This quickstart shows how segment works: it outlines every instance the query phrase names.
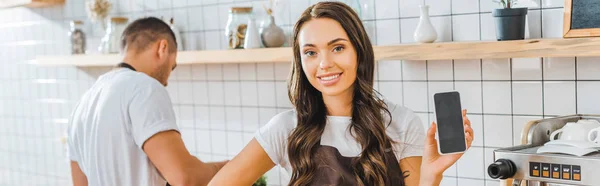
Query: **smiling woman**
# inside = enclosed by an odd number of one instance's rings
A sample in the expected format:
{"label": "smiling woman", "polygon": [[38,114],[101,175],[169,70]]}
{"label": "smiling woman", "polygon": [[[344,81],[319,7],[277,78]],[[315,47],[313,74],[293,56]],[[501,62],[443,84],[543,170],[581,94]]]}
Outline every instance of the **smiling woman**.
{"label": "smiling woman", "polygon": [[[460,155],[439,156],[435,140],[435,127],[430,128],[426,137],[419,118],[409,109],[384,100],[373,88],[375,62],[373,48],[362,23],[355,12],[345,4],[338,2],[320,2],[305,10],[295,26],[293,36],[293,47],[294,57],[288,87],[288,93],[295,110],[281,113],[274,117],[255,134],[255,138],[230,162],[216,175],[209,185],[249,185],[270,169],[276,165],[283,166],[291,176],[289,185],[439,185],[442,172],[459,159]],[[471,134],[469,123],[465,116],[465,128],[467,133]],[[471,135],[466,135],[468,142],[472,141]],[[421,171],[426,171],[427,175],[421,176]]]}

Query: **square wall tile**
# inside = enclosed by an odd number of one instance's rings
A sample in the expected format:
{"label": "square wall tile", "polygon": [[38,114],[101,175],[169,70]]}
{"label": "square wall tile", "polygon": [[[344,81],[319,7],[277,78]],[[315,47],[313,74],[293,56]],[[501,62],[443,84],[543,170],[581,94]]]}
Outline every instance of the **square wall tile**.
{"label": "square wall tile", "polygon": [[513,138],[514,136],[513,142],[514,144],[512,145],[521,145],[523,132],[523,127],[528,123],[535,120],[539,120],[543,118],[540,116],[514,116],[513,119]]}
{"label": "square wall tile", "polygon": [[558,9],[543,9],[542,12],[542,37],[545,38],[562,38],[563,34],[563,23],[564,17],[563,13],[565,9],[562,8]]}
{"label": "square wall tile", "polygon": [[[404,94],[403,92],[404,98],[404,106],[409,108],[415,111],[422,112],[428,112],[428,104],[427,89],[428,85],[427,82],[404,82],[404,88],[403,86]],[[427,120],[422,120],[425,121]]]}
{"label": "square wall tile", "polygon": [[452,13],[455,14],[475,13],[479,12],[479,0],[452,0]]}
{"label": "square wall tile", "polygon": [[[167,90],[173,104],[177,104],[179,103],[178,88],[178,82],[170,81],[168,82],[169,86],[166,87]],[[48,95],[46,94],[41,94],[44,95]],[[49,97],[53,97],[55,96],[51,96]]]}
{"label": "square wall tile", "polygon": [[484,115],[484,129],[485,147],[508,147],[512,146],[513,142],[513,129],[512,116],[496,115]]}
{"label": "square wall tile", "polygon": [[452,22],[453,26],[452,25],[453,30],[452,32],[454,41],[475,41],[480,40],[480,27],[479,22],[480,24],[479,15],[477,14],[474,14],[470,15],[457,15],[453,16]]}
{"label": "square wall tile", "polygon": [[194,109],[194,116],[195,128],[198,129],[209,129],[210,127],[210,111],[209,107],[203,106],[196,106]]}
{"label": "square wall tile", "polygon": [[431,61],[427,61],[428,76],[428,80],[453,80],[454,70],[453,64],[451,60],[435,60]]}
{"label": "square wall tile", "polygon": [[226,154],[231,155],[236,156],[243,148],[244,147],[243,138],[242,132],[227,132],[227,139],[228,145],[227,143],[228,153]]}
{"label": "square wall tile", "polygon": [[226,129],[230,131],[241,131],[243,130],[242,123],[242,113],[241,107],[229,107],[225,108],[226,125]]}
{"label": "square wall tile", "polygon": [[481,0],[480,3],[480,11],[483,12],[492,12],[494,9],[503,8],[501,4],[500,3],[492,2],[494,1]]}
{"label": "square wall tile", "polygon": [[598,99],[598,94],[600,91],[600,81],[589,81],[583,82],[579,81],[581,82],[577,82],[577,112],[580,114],[596,114],[600,113],[600,99]]}
{"label": "square wall tile", "polygon": [[196,148],[195,130],[193,129],[187,129],[181,131],[181,137],[187,150],[191,152],[193,152],[197,151]]}
{"label": "square wall tile", "polygon": [[260,124],[259,119],[259,113],[258,108],[242,108],[242,118],[243,130],[246,132],[256,132],[259,128]]}
{"label": "square wall tile", "polygon": [[[457,172],[458,177],[469,178],[480,179],[484,179],[485,166],[482,164],[484,163],[483,148],[479,147],[472,147],[466,151],[462,157],[458,160],[457,165]],[[466,184],[458,184],[461,185],[468,185]],[[460,183],[460,178],[459,181]]]}
{"label": "square wall tile", "polygon": [[377,45],[376,41],[377,41],[376,23],[376,21],[372,20],[374,21],[363,21],[363,25],[366,31],[369,38],[373,45]]}
{"label": "square wall tile", "polygon": [[529,82],[513,82],[513,113],[516,114],[543,115],[542,85],[541,81],[533,81]]}
{"label": "square wall tile", "polygon": [[470,122],[471,122],[471,126],[474,132],[474,139],[472,143],[472,146],[478,146],[480,147],[484,145],[484,123],[483,116],[481,115],[469,114],[468,112],[467,116]]}
{"label": "square wall tile", "polygon": [[226,155],[227,153],[227,145],[228,141],[227,137],[227,133],[222,131],[210,131],[211,142],[212,152],[213,154]]}
{"label": "square wall tile", "polygon": [[[425,4],[429,6],[429,14],[430,16],[441,15],[450,15],[452,10],[450,9],[452,8],[451,4],[451,0],[425,0]],[[420,9],[417,7],[413,7],[418,10]]]}
{"label": "square wall tile", "polygon": [[274,65],[273,63],[258,63],[256,68],[257,80],[275,80]]}
{"label": "square wall tile", "polygon": [[214,106],[209,108],[210,116],[210,129],[226,130],[225,112],[225,108],[224,107],[220,107]]}
{"label": "square wall tile", "polygon": [[512,61],[512,79],[515,80],[541,80],[542,78],[542,67],[541,58],[513,58]]}
{"label": "square wall tile", "polygon": [[378,1],[375,1],[376,17],[376,19],[384,19],[395,18],[399,18],[399,0],[382,0]]}
{"label": "square wall tile", "polygon": [[275,73],[275,80],[283,80],[283,81],[287,80],[291,69],[292,64],[290,63],[275,63],[274,69]]}
{"label": "square wall tile", "polygon": [[275,83],[273,82],[259,82],[257,83],[258,87],[258,105],[261,106],[265,106],[274,107],[276,106],[275,87]]}
{"label": "square wall tile", "polygon": [[277,107],[286,107],[290,108],[293,107],[293,106],[288,96],[287,84],[284,82],[276,82],[275,85]]}
{"label": "square wall tile", "polygon": [[249,63],[245,63],[243,64],[239,64],[239,72],[240,80],[256,80],[257,78],[257,68],[256,64],[252,63],[248,64]]}
{"label": "square wall tile", "polygon": [[241,96],[242,92],[240,88],[240,82],[224,82],[224,104],[227,105],[233,106],[237,106],[241,105]]}
{"label": "square wall tile", "polygon": [[480,82],[462,82],[456,81],[454,87],[455,85],[455,90],[459,92],[461,99],[461,104],[463,109],[467,109],[469,113],[482,113],[482,83]]}
{"label": "square wall tile", "polygon": [[458,182],[456,177],[443,177],[442,182],[441,180],[440,186],[457,186]]}
{"label": "square wall tile", "polygon": [[454,164],[443,172],[443,176],[456,177],[457,173],[457,169],[456,164],[455,162]]}
{"label": "square wall tile", "polygon": [[[400,35],[401,43],[415,43],[414,37],[414,33],[418,24],[419,20],[419,18],[407,18],[405,19],[401,19],[400,22]],[[432,23],[433,25],[433,20]]]}
{"label": "square wall tile", "polygon": [[468,186],[483,186],[485,183],[485,181],[481,179],[472,179],[462,178],[458,178],[458,185],[463,186],[463,185]]}
{"label": "square wall tile", "polygon": [[175,71],[173,71],[175,74],[175,78],[178,80],[192,80],[192,66],[190,65],[177,65],[177,67]]}
{"label": "square wall tile", "polygon": [[580,80],[600,80],[600,68],[600,57],[577,57],[576,61],[577,71],[577,79]]}
{"label": "square wall tile", "polygon": [[454,76],[455,80],[481,80],[481,61],[479,60],[454,60],[454,70],[455,68]]}
{"label": "square wall tile", "polygon": [[378,79],[381,80],[402,80],[402,65],[401,61],[397,60],[393,60],[389,61],[381,61],[377,62],[378,75]]}
{"label": "square wall tile", "polygon": [[[527,28],[529,31],[528,33],[526,29],[526,33],[526,38],[536,39],[538,38],[542,38],[542,15],[541,10],[528,10],[527,21]],[[528,38],[527,36],[528,34],[529,36]]]}
{"label": "square wall tile", "polygon": [[441,16],[439,17],[432,17],[430,18],[435,30],[437,34],[437,38],[435,42],[448,42],[452,41],[452,25],[451,16]]}
{"label": "square wall tile", "polygon": [[193,89],[192,85],[193,85],[191,81],[180,81],[179,84],[178,89],[179,103],[184,104],[194,104],[194,100]]}
{"label": "square wall tile", "polygon": [[302,0],[298,1],[299,0],[291,0],[293,1],[289,1],[290,8],[291,20],[295,20],[294,21],[299,19],[302,13],[307,7],[311,5],[310,1],[306,1]]}
{"label": "square wall tile", "polygon": [[485,182],[485,186],[500,186],[500,181],[490,180],[486,180]]}
{"label": "square wall tile", "polygon": [[[429,110],[430,112],[434,112],[435,111],[434,102],[434,94],[444,92],[454,91],[454,83],[452,82],[430,82],[432,81],[428,82],[428,89],[429,96],[428,94]],[[412,91],[411,89],[407,89],[407,91]],[[406,98],[405,101],[407,101]]]}
{"label": "square wall tile", "polygon": [[481,27],[481,40],[484,41],[493,41],[497,40],[495,19],[492,15],[491,13],[482,13],[481,15],[480,13],[480,17],[481,23],[480,21]]}
{"label": "square wall tile", "polygon": [[489,82],[483,81],[483,113],[508,114],[512,114],[512,99],[511,95],[512,91],[511,84],[509,81],[503,82]]}
{"label": "square wall tile", "polygon": [[[172,1],[173,7],[174,8],[184,7],[188,6],[188,1],[186,0],[174,0]],[[190,4],[194,4],[192,3],[194,2],[190,3]]]}
{"label": "square wall tile", "polygon": [[545,80],[575,80],[575,58],[573,57],[565,57],[563,58],[544,58],[543,69],[544,70],[543,75]]}
{"label": "square wall tile", "polygon": [[209,153],[212,151],[211,148],[212,141],[211,138],[210,131],[206,130],[197,130],[195,131],[196,137],[195,135],[196,145],[196,151],[198,152]]}
{"label": "square wall tile", "polygon": [[224,83],[222,82],[208,82],[208,89],[209,105],[224,105]]}
{"label": "square wall tile", "polygon": [[421,61],[405,60],[402,65],[402,69],[403,79],[406,80],[427,80],[427,72],[426,61]]}
{"label": "square wall tile", "polygon": [[396,19],[393,19],[389,20],[380,20],[376,21],[377,40],[377,45],[392,45],[399,44],[400,42],[400,20]]}
{"label": "square wall tile", "polygon": [[204,41],[205,41],[203,50],[204,49],[209,50],[220,50],[221,48],[221,39],[223,38],[220,31],[208,31],[204,33]]}
{"label": "square wall tile", "polygon": [[[221,29],[221,24],[220,26],[219,18],[215,16],[219,15],[219,7],[216,5],[212,6],[204,6],[202,11],[201,11],[203,14],[202,19],[203,17],[203,23],[204,29],[209,30],[214,30]],[[191,20],[190,23],[192,23]]]}
{"label": "square wall tile", "polygon": [[575,81],[556,82],[552,81],[553,82],[546,81],[544,84],[544,115],[568,115],[575,114],[577,110],[576,108],[577,102],[576,94],[577,90]]}
{"label": "square wall tile", "polygon": [[204,105],[208,104],[208,87],[206,82],[200,82],[194,81],[196,82],[192,82],[192,88],[194,104],[199,104]]}
{"label": "square wall tile", "polygon": [[483,59],[482,64],[482,76],[483,80],[510,80],[511,78],[511,64],[510,59]]}
{"label": "square wall tile", "polygon": [[223,70],[223,79],[226,80],[239,80],[239,65],[237,64],[223,64],[222,68]]}
{"label": "square wall tile", "polygon": [[241,104],[244,106],[258,106],[258,87],[257,82],[248,82],[244,81],[242,82],[241,83],[241,92],[242,90],[241,97]]}
{"label": "square wall tile", "polygon": [[542,8],[553,8],[564,7],[564,5],[565,1],[561,0],[542,0],[541,4]]}
{"label": "square wall tile", "polygon": [[402,82],[380,82],[379,84],[380,88],[380,92],[385,98],[394,103],[399,104],[403,104],[403,95]]}
{"label": "square wall tile", "polygon": [[426,1],[422,0],[399,0],[400,12],[400,17],[404,18],[407,17],[418,17],[420,14],[420,10],[419,5],[425,4],[423,3]]}

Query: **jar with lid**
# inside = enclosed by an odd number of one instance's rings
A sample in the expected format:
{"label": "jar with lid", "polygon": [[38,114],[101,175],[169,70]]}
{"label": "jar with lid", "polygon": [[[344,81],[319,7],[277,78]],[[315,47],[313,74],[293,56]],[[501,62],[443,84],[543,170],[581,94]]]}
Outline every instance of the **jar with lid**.
{"label": "jar with lid", "polygon": [[71,54],[85,54],[86,50],[86,36],[84,32],[83,31],[83,22],[79,20],[72,20],[70,24],[70,28],[69,35],[71,47]]}
{"label": "jar with lid", "polygon": [[240,49],[244,47],[244,43],[246,32],[248,27],[247,23],[248,23],[251,17],[252,11],[252,7],[232,7],[229,11],[229,16],[226,29],[225,27],[225,34],[229,49]]}
{"label": "jar with lid", "polygon": [[127,25],[128,19],[124,17],[112,17],[110,23],[107,28],[104,37],[102,38],[100,46],[98,47],[98,51],[105,54],[110,53],[119,53],[120,49],[120,40],[121,36]]}

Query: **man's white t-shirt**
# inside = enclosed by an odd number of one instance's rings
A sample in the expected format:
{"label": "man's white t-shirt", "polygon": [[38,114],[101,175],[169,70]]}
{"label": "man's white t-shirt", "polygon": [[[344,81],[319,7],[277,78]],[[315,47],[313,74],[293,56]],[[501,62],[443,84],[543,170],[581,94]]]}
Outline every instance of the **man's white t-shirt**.
{"label": "man's white t-shirt", "polygon": [[167,184],[165,180],[143,151],[142,146],[147,139],[156,134],[163,131],[173,130],[178,131],[172,104],[165,87],[153,78],[145,74],[124,68],[106,73],[99,77],[95,84],[85,93],[72,114],[68,130],[68,155],[71,160],[77,162],[87,178],[89,186],[163,186]]}
{"label": "man's white t-shirt", "polygon": [[[405,107],[386,101],[387,105],[392,117],[391,123],[386,128],[386,134],[395,142],[391,145],[397,160],[403,159],[407,157],[422,156],[423,154],[425,139],[425,134],[421,120],[414,112]],[[292,174],[292,168],[288,158],[287,144],[287,140],[291,132],[297,125],[297,116],[295,111],[291,110],[279,114],[273,117],[266,125],[262,127],[256,132],[255,137],[257,141],[263,148],[274,163],[283,167],[288,173]],[[336,116],[328,116],[326,125],[322,135],[320,145],[335,147],[343,157],[358,157],[362,149],[360,145],[351,134],[349,128],[352,117]],[[390,120],[388,115],[384,111],[385,122],[386,126]]]}

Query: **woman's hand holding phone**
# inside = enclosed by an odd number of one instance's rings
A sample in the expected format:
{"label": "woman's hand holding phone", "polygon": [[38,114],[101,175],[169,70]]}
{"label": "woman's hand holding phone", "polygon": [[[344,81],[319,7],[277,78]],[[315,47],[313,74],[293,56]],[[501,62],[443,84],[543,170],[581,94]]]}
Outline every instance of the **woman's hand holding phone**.
{"label": "woman's hand holding phone", "polygon": [[[433,122],[429,129],[428,128],[424,149],[424,153],[422,159],[420,179],[420,185],[423,186],[435,185],[439,185],[441,181],[443,172],[455,163],[464,153],[442,155],[439,153],[438,148],[436,137],[437,124]],[[471,144],[474,138],[473,134],[473,130],[470,122],[466,115],[467,111],[466,110],[462,110],[463,123],[464,125],[465,138],[467,146],[467,149],[471,147]]]}

